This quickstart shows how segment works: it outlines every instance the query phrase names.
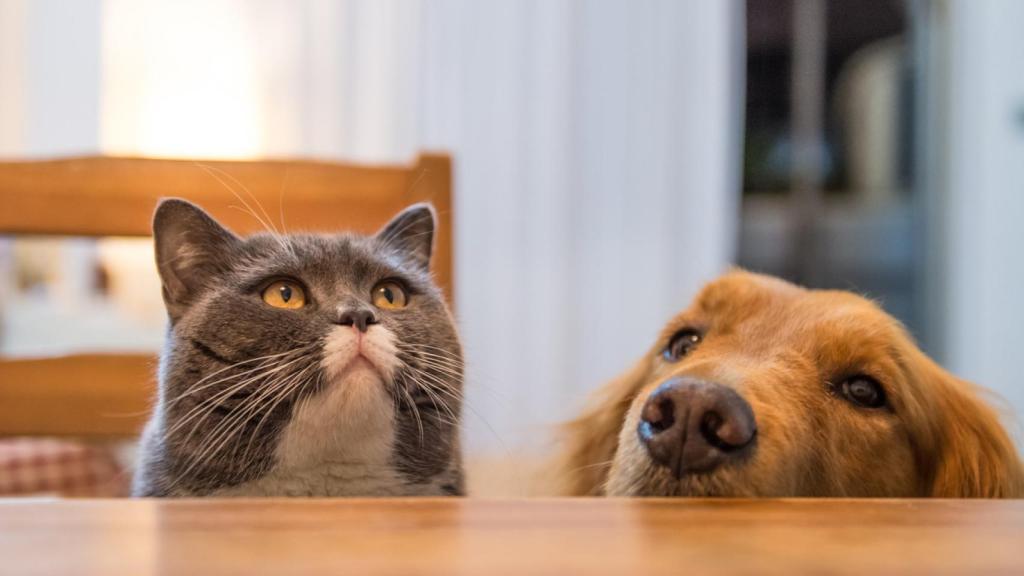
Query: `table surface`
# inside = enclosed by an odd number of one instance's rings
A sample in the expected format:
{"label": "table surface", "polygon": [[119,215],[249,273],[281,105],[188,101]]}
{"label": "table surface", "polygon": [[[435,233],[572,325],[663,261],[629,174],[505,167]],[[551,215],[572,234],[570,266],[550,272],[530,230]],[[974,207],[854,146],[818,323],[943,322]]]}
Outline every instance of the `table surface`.
{"label": "table surface", "polygon": [[1024,501],[825,500],[575,499],[490,500],[450,499],[220,500],[76,500],[64,501],[0,500],[0,574],[462,574],[675,574],[794,573],[867,574],[1024,573]]}

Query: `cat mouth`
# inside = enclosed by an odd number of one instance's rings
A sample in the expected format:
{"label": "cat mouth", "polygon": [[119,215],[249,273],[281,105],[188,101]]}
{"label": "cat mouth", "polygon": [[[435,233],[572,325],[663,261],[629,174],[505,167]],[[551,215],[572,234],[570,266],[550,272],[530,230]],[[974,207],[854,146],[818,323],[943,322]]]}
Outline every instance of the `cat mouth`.
{"label": "cat mouth", "polygon": [[341,381],[346,380],[353,375],[359,373],[372,372],[378,377],[383,379],[384,373],[376,363],[369,357],[361,352],[358,352],[349,359],[337,373],[336,380]]}
{"label": "cat mouth", "polygon": [[381,371],[371,358],[360,352],[351,360],[346,368],[347,371],[350,371],[367,368],[372,370],[380,374]]}

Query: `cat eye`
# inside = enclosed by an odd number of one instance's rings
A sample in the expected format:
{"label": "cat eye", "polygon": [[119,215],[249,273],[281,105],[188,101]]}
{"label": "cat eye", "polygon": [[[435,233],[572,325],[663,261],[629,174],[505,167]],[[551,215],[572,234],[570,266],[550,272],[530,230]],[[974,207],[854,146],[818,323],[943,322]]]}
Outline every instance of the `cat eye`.
{"label": "cat eye", "polygon": [[836,392],[845,400],[856,406],[866,408],[879,408],[886,405],[886,395],[881,385],[874,379],[864,375],[856,375],[845,380],[836,387]]}
{"label": "cat eye", "polygon": [[673,335],[663,352],[663,356],[667,361],[674,362],[678,361],[692,351],[702,340],[702,335],[698,330],[691,328],[684,328]]}
{"label": "cat eye", "polygon": [[289,309],[297,309],[303,307],[306,302],[306,296],[304,290],[297,282],[286,280],[279,280],[271,284],[262,291],[262,298],[265,303],[276,308]]}
{"label": "cat eye", "polygon": [[371,295],[374,306],[383,309],[398,309],[406,307],[408,302],[408,297],[404,288],[397,281],[384,281],[377,284],[373,289]]}

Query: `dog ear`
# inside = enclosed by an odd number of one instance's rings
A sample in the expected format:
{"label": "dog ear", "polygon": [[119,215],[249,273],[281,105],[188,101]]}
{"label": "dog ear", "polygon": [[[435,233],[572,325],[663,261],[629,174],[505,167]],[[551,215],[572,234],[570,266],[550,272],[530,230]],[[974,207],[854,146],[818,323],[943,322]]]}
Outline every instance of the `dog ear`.
{"label": "dog ear", "polygon": [[650,369],[649,354],[642,359],[626,372],[597,391],[592,397],[590,403],[581,416],[561,426],[560,433],[563,449],[556,467],[560,476],[557,480],[560,492],[565,495],[580,496],[592,496],[601,495],[617,448],[619,435],[627,412],[636,394],[647,380]]}
{"label": "dog ear", "polygon": [[956,378],[934,365],[933,376],[938,392],[933,414],[942,415],[934,431],[936,458],[934,463],[931,496],[947,498],[1024,498],[1024,467],[1010,438],[1000,423],[998,414],[981,400],[982,389],[968,382]]}

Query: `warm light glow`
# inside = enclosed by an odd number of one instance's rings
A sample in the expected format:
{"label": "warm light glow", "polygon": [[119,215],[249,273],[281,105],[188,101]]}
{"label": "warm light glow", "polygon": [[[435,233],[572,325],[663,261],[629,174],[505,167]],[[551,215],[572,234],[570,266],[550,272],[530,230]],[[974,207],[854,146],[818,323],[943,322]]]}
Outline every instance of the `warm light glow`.
{"label": "warm light glow", "polygon": [[189,157],[253,157],[263,152],[263,108],[254,58],[260,51],[254,48],[253,27],[245,25],[247,3],[236,0],[219,1],[187,0],[173,2],[138,2],[134,0],[108,0],[103,4],[101,126],[101,140],[104,153]]}

